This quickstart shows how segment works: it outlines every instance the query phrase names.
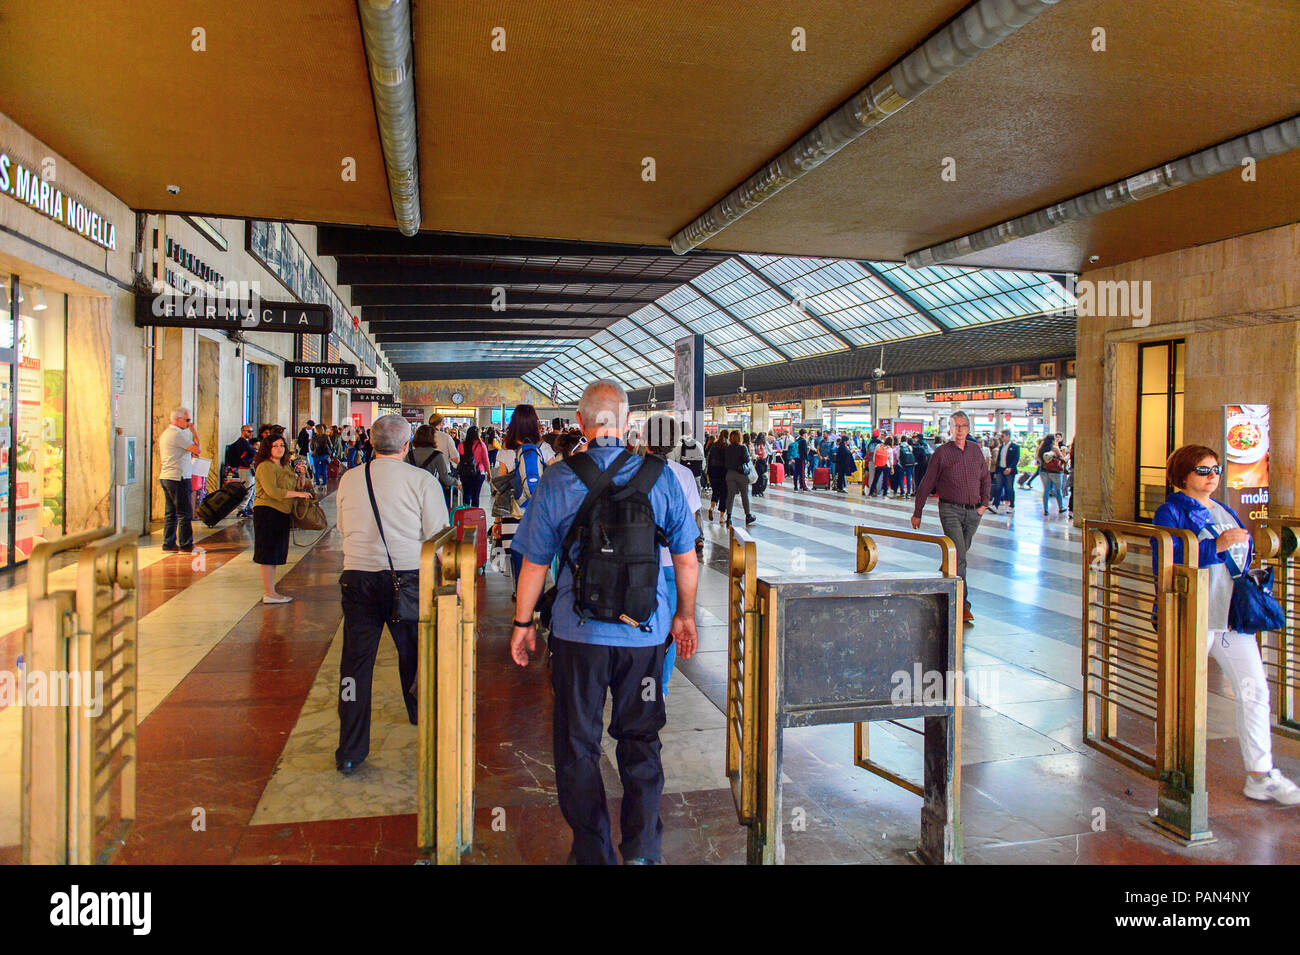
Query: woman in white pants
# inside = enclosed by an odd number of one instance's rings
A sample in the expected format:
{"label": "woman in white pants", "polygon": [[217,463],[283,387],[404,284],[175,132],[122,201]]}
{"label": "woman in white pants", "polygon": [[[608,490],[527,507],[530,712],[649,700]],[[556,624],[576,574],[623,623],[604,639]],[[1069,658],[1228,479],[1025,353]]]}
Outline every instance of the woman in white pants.
{"label": "woman in white pants", "polygon": [[[1243,792],[1249,798],[1263,801],[1272,800],[1287,806],[1300,805],[1300,789],[1272,766],[1269,689],[1255,635],[1229,630],[1228,613],[1235,580],[1225,558],[1230,557],[1238,569],[1246,571],[1250,560],[1250,536],[1235,513],[1210,496],[1218,487],[1222,470],[1216,452],[1205,446],[1189,445],[1175,451],[1167,461],[1167,480],[1174,489],[1154,515],[1155,525],[1190,530],[1199,538],[1199,567],[1209,567],[1208,651],[1228,676],[1235,697],[1237,733],[1247,774]],[[1175,559],[1181,559],[1181,542],[1175,541]]]}

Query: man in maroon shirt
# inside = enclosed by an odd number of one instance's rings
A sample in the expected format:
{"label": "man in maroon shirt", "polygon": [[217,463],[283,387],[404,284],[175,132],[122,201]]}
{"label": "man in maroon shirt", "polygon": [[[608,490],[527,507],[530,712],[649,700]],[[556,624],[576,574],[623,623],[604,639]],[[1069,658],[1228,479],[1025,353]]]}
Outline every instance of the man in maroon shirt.
{"label": "man in maroon shirt", "polygon": [[[943,533],[954,542],[957,558],[957,571],[965,583],[968,550],[989,501],[991,486],[990,472],[978,444],[968,440],[970,423],[966,413],[958,411],[951,416],[952,441],[937,448],[917,491],[911,524],[914,529],[920,529],[923,508],[931,493],[937,491],[939,498],[939,516]],[[973,622],[968,586],[964,586],[964,621]]]}

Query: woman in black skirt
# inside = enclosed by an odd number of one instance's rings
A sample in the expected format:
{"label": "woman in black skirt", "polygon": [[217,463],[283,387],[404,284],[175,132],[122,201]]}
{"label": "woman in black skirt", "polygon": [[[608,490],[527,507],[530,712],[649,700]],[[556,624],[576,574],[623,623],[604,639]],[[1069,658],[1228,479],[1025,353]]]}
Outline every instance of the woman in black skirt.
{"label": "woman in black skirt", "polygon": [[255,492],[253,515],[254,539],[253,561],[260,565],[265,592],[262,602],[266,604],[288,603],[293,598],[276,591],[275,568],[286,563],[290,536],[293,499],[313,497],[310,492],[298,489],[298,477],[288,463],[287,445],[283,435],[275,435],[261,443],[254,460]]}

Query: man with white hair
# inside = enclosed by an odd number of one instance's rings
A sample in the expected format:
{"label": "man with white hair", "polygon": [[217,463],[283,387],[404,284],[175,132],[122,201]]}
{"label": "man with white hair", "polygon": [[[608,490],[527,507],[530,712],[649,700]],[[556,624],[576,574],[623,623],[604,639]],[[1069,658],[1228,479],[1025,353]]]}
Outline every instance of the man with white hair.
{"label": "man with white hair", "polygon": [[[695,544],[699,531],[679,482],[658,455],[638,456],[623,445],[629,419],[626,394],[619,384],[604,379],[586,387],[576,417],[588,442],[587,451],[546,468],[514,537],[513,549],[522,556],[510,653],[517,664],[526,667],[537,642],[533,616],[552,558],[562,556],[551,620],[554,761],[559,805],[574,834],[570,860],[582,864],[616,864],[601,772],[602,715],[607,690],[612,698],[611,736],[617,740],[616,757],[623,790],[620,850],[624,864],[657,864],[663,830],[658,808],[664,782],[659,731],[666,723],[663,686],[666,651],[671,640],[682,660],[696,652],[695,602],[698,574]],[[659,545],[667,546],[675,575],[675,609],[659,559]]]}
{"label": "man with white hair", "polygon": [[[991,474],[978,443],[969,439],[970,421],[965,412],[957,411],[951,417],[952,441],[937,448],[931,457],[926,473],[916,492],[912,527],[919,530],[923,508],[931,493],[937,491],[939,498],[939,517],[943,533],[953,541],[956,550],[957,572],[965,584],[968,551],[990,498]],[[968,586],[964,586],[964,619],[967,623],[974,621]]]}
{"label": "man with white hair", "polygon": [[343,630],[338,711],[341,732],[335,756],[337,769],[346,776],[356,772],[369,753],[373,669],[383,630],[386,624],[397,648],[400,681],[410,722],[416,724],[418,647],[414,612],[403,615],[397,589],[417,590],[422,543],[448,526],[448,513],[440,485],[431,472],[403,462],[411,436],[411,426],[401,415],[389,414],[376,419],[369,433],[376,457],[363,467],[350,468],[340,479],[337,495],[337,525],[343,539],[344,568],[339,580],[342,593]]}
{"label": "man with white hair", "polygon": [[158,440],[160,459],[159,483],[165,495],[164,537],[162,551],[192,553],[193,539],[190,480],[192,455],[201,454],[200,443],[188,409],[179,406],[170,413],[170,423]]}

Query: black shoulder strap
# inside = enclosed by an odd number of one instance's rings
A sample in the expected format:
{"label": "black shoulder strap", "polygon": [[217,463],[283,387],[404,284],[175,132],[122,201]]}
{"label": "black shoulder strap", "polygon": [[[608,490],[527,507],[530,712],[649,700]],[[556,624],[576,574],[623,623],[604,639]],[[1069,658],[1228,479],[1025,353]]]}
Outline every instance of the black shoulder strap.
{"label": "black shoulder strap", "polygon": [[638,471],[627,484],[627,488],[649,495],[650,491],[662,473],[666,465],[665,458],[659,455],[647,455]]}
{"label": "black shoulder strap", "polygon": [[371,460],[365,463],[364,470],[370,502],[380,535],[390,567],[390,573],[396,574],[390,554],[388,550],[384,533],[371,478]]}
{"label": "black shoulder strap", "polygon": [[634,452],[625,448],[603,472],[587,452],[573,455],[564,462],[574,471],[588,489],[585,497],[568,530],[561,548],[561,563],[571,563],[569,555],[572,545],[600,495],[611,483],[624,464],[634,456]]}

